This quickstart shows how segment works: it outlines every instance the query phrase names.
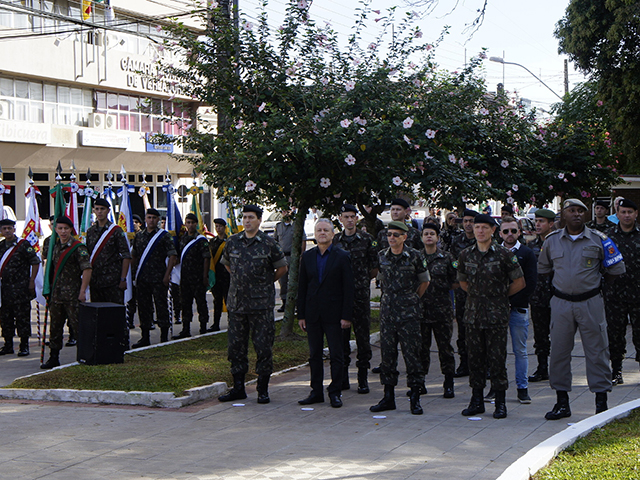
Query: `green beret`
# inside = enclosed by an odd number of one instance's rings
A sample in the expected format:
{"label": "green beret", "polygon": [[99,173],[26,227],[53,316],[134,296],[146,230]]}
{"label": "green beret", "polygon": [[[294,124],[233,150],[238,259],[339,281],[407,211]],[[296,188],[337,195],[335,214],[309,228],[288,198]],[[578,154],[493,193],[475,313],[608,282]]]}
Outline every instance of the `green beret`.
{"label": "green beret", "polygon": [[555,220],[556,216],[556,215],[552,210],[546,209],[539,209],[535,211],[535,217],[539,217],[544,218],[551,220]]}
{"label": "green beret", "polygon": [[408,226],[403,222],[395,221],[391,221],[388,225],[388,229],[401,230],[404,232],[408,232],[409,230]]}

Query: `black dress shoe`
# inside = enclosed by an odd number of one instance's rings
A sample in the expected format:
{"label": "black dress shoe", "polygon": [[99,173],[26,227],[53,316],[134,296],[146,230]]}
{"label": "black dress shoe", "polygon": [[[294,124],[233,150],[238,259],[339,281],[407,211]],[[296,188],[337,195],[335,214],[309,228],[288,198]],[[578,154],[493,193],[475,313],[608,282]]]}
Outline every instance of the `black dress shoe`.
{"label": "black dress shoe", "polygon": [[551,411],[546,413],[545,419],[550,420],[558,420],[564,418],[571,417],[571,411],[568,403],[556,403]]}
{"label": "black dress shoe", "polygon": [[21,347],[17,355],[19,357],[21,357],[28,356],[30,353],[28,345],[27,347]]}
{"label": "black dress shoe", "polygon": [[339,394],[330,394],[329,396],[331,407],[335,408],[339,408],[342,407],[343,403],[341,399]]}
{"label": "black dress shoe", "polygon": [[467,366],[461,365],[460,365],[454,374],[454,378],[459,378],[464,377],[469,375],[469,371]]}
{"label": "black dress shoe", "polygon": [[447,399],[450,399],[455,397],[454,387],[450,386],[445,386],[444,389],[443,397]]}
{"label": "black dress shoe", "polygon": [[595,413],[598,414],[608,410],[607,399],[607,393],[605,392],[597,392],[595,398],[595,404],[596,408]]}
{"label": "black dress shoe", "polygon": [[371,372],[375,374],[380,374],[381,372],[381,366],[377,366],[377,367],[372,368]]}
{"label": "black dress shoe", "polygon": [[312,392],[307,398],[306,398],[297,402],[301,405],[309,405],[317,403],[322,403],[324,402],[324,398],[322,394],[317,394]]}
{"label": "black dress shoe", "polygon": [[132,349],[135,349],[148,346],[150,345],[150,340],[147,338],[142,337],[138,342],[137,342],[132,345],[131,346]]}
{"label": "black dress shoe", "polygon": [[77,340],[73,338],[70,338],[65,345],[68,346],[76,346],[77,344]]}
{"label": "black dress shoe", "polygon": [[52,369],[55,367],[60,366],[60,362],[58,357],[50,357],[45,363],[41,364],[40,368],[43,369],[47,370]]}
{"label": "black dress shoe", "polygon": [[12,354],[14,353],[14,349],[11,347],[5,345],[5,346],[0,349],[0,355],[5,355]]}

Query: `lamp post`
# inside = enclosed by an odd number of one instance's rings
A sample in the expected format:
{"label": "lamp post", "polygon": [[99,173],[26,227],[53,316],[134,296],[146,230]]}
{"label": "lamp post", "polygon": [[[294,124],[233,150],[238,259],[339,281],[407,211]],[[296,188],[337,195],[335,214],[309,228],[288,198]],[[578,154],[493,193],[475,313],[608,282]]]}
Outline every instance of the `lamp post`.
{"label": "lamp post", "polygon": [[524,69],[535,78],[548,89],[557,97],[561,100],[564,99],[559,95],[544,82],[537,76],[527,68],[520,64],[513,62],[506,62],[503,58],[499,57],[490,57],[489,60],[493,62],[500,63],[504,65],[515,65],[520,67]]}

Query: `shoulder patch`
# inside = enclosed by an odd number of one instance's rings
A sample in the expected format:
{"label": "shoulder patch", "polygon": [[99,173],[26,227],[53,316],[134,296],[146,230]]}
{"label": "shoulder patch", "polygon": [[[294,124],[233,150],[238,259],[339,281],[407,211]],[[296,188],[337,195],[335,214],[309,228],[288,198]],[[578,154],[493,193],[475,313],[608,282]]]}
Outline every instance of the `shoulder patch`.
{"label": "shoulder patch", "polygon": [[452,266],[456,269],[458,268],[459,262],[456,260],[455,259],[452,263]]}
{"label": "shoulder patch", "polygon": [[512,263],[517,264],[518,262],[518,260],[516,256],[514,254],[511,259]]}
{"label": "shoulder patch", "polygon": [[373,240],[371,243],[371,244],[373,247],[377,247],[378,245],[378,244],[377,240]]}
{"label": "shoulder patch", "polygon": [[427,260],[425,259],[423,259],[422,262],[423,267],[426,268],[427,268]]}

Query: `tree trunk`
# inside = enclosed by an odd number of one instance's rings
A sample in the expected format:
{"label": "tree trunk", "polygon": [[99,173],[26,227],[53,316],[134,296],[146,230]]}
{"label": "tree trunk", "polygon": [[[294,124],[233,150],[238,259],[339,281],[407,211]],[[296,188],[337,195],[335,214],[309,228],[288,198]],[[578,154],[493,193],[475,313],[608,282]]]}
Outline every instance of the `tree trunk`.
{"label": "tree trunk", "polygon": [[360,203],[358,203],[358,208],[363,216],[364,218],[368,234],[369,232],[376,239],[376,222],[378,218],[378,214],[382,213],[386,204],[382,203],[378,205],[371,206],[371,211],[367,212],[363,205]]}
{"label": "tree trunk", "polygon": [[293,226],[293,236],[291,252],[291,259],[289,267],[288,288],[285,310],[281,328],[281,338],[294,336],[293,331],[296,304],[297,300],[300,260],[302,249],[302,241],[304,228],[308,207],[305,206],[298,209]]}

